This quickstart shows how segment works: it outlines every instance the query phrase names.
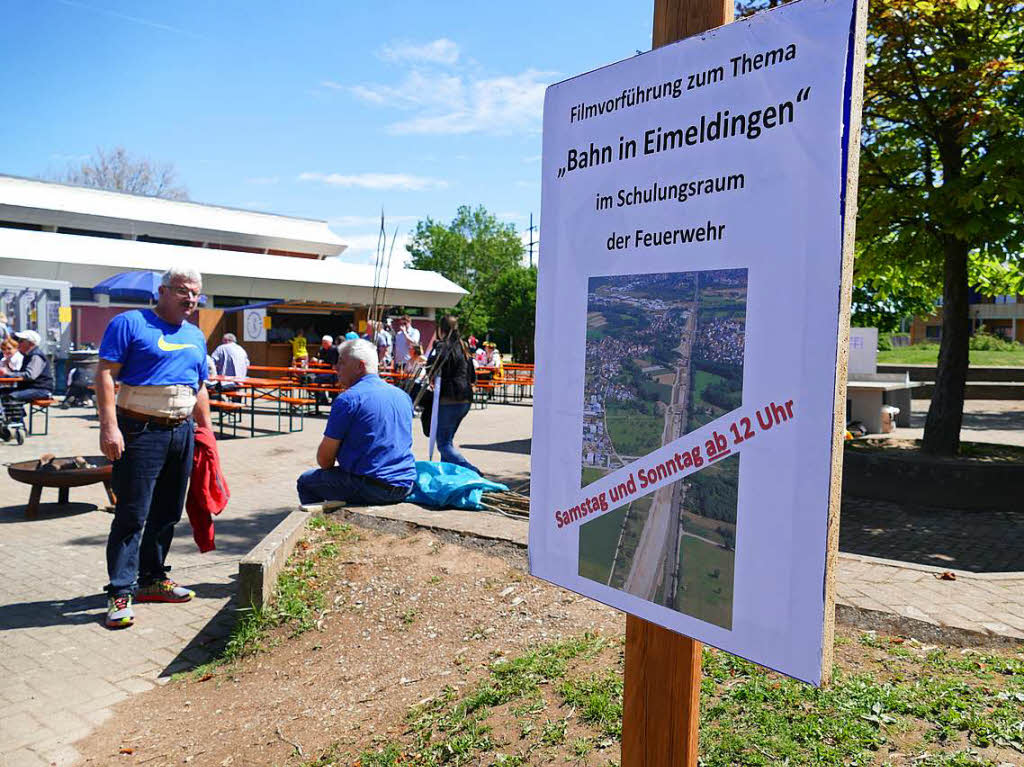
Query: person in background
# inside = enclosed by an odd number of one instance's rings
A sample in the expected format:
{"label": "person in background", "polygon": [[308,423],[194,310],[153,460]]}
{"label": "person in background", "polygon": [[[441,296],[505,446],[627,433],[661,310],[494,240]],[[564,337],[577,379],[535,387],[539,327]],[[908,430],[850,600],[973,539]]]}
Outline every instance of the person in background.
{"label": "person in background", "polygon": [[501,353],[496,344],[490,342],[489,347],[488,361],[487,362],[488,366],[495,369],[495,376],[498,377],[503,365]]}
{"label": "person in background", "polygon": [[0,373],[6,375],[20,370],[22,365],[23,356],[18,349],[18,342],[10,337],[6,337],[0,344],[0,351],[2,351],[2,360],[0,360]]}
{"label": "person in background", "polygon": [[[186,319],[197,309],[202,279],[196,270],[174,266],[163,274],[156,307],[124,312],[114,317],[107,326],[100,347],[96,383],[101,453],[112,462],[112,485],[117,500],[106,548],[108,579],[107,627],[124,628],[134,624],[133,602],[188,602],[195,594],[167,577],[166,557],[185,503],[186,489],[192,471],[195,428],[212,428],[206,383],[207,371],[206,341],[203,332]],[[121,382],[115,401],[115,380]]]}
{"label": "person in background", "polygon": [[478,341],[475,336],[472,332],[467,340],[467,344],[470,352],[475,355],[475,353],[478,347]]}
{"label": "person in background", "polygon": [[243,347],[238,344],[236,336],[232,333],[225,333],[222,338],[222,343],[216,348],[211,356],[215,364],[216,374],[223,376],[235,378],[242,378],[246,377],[250,363],[247,353]]}
{"label": "person in background", "polygon": [[298,367],[307,367],[309,357],[306,339],[302,332],[300,331],[291,338],[289,342],[292,346],[293,352],[293,366]]}
{"label": "person in background", "polygon": [[384,368],[388,367],[392,358],[392,339],[391,335],[386,329],[383,322],[378,322],[374,324],[374,331],[372,335],[373,341],[378,353],[378,366]]}
{"label": "person in background", "polygon": [[438,323],[436,341],[428,359],[429,375],[441,377],[441,388],[438,409],[432,414],[437,420],[436,438],[442,461],[462,466],[480,474],[479,470],[464,457],[454,444],[454,437],[461,422],[469,412],[473,396],[472,385],[477,378],[466,344],[460,337],[457,318],[446,314]]}
{"label": "person in background", "polygon": [[487,365],[488,359],[488,353],[486,347],[486,342],[478,347],[473,357],[473,362],[476,367],[483,367]]}
{"label": "person in background", "polygon": [[357,504],[389,504],[401,502],[407,497],[416,478],[415,459],[412,452],[412,406],[408,396],[397,388],[386,383],[377,375],[377,352],[370,342],[360,339],[341,344],[336,370],[339,382],[346,389],[335,399],[316,457],[318,468],[306,471],[296,480],[300,504],[306,505],[329,500]]}
{"label": "person in background", "polygon": [[[321,345],[317,352],[317,359],[333,368],[337,366],[339,355],[339,346],[335,346],[333,337],[325,334],[321,339]],[[317,372],[312,379],[313,383],[332,386],[336,384],[336,376],[333,372],[329,373],[321,373]],[[315,399],[322,404],[326,403],[328,399],[327,393],[322,391],[315,391]]]}
{"label": "person in background", "polygon": [[408,315],[404,315],[395,321],[394,352],[394,364],[396,370],[403,370],[408,359],[411,345],[420,343],[420,332],[412,324],[411,319]]}
{"label": "person in background", "polygon": [[48,399],[52,394],[54,383],[51,365],[48,359],[39,347],[41,343],[40,335],[31,329],[13,333],[12,337],[18,342],[18,350],[22,356],[22,361],[18,370],[10,371],[6,376],[20,379],[13,392],[3,393],[4,400],[21,404],[36,399]]}
{"label": "person in background", "polygon": [[358,334],[355,330],[351,329],[344,335],[344,340],[348,341],[349,340],[356,340],[360,338]]}
{"label": "person in background", "polygon": [[12,331],[8,324],[8,320],[7,316],[4,312],[0,312],[0,340],[5,340],[11,337]]}

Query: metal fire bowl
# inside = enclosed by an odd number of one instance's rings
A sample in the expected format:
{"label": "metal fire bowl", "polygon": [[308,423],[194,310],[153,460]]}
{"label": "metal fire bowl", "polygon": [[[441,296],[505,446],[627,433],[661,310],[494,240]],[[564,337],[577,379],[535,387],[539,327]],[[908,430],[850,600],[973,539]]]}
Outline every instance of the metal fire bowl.
{"label": "metal fire bowl", "polygon": [[[42,471],[37,469],[38,459],[10,464],[7,472],[14,480],[27,484],[51,488],[66,488],[83,486],[99,482],[110,481],[112,474],[112,465],[108,459],[102,456],[82,456],[90,463],[95,464],[95,468],[70,468],[54,471]],[[66,461],[70,458],[56,458],[55,461]]]}

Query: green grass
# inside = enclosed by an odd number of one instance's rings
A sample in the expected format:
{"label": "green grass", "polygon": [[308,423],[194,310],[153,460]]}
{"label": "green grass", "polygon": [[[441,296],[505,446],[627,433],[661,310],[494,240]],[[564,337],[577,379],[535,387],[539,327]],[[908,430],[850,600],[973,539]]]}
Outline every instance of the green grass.
{"label": "green grass", "polygon": [[278,578],[274,594],[269,604],[262,609],[241,611],[235,625],[219,655],[211,661],[179,676],[197,678],[214,672],[221,667],[264,650],[267,636],[271,629],[282,626],[288,627],[291,636],[298,636],[316,627],[324,607],[324,596],[317,573],[320,564],[336,557],[340,551],[339,546],[358,539],[348,524],[342,524],[323,516],[316,516],[307,523],[308,534],[297,545]]}
{"label": "green grass", "polygon": [[581,474],[581,487],[584,487],[606,475],[607,470],[603,468],[591,467],[583,466]]}
{"label": "green grass", "polygon": [[[928,648],[910,640],[882,638],[862,634],[858,657],[861,670],[851,674],[837,667],[831,686],[819,689],[782,677],[729,654],[705,648],[702,664],[700,758],[703,767],[800,765],[834,767],[900,764],[931,767],[995,767],[998,763],[1020,764],[1024,758],[1024,652],[989,655]],[[461,692],[447,686],[428,702],[409,710],[406,734],[352,755],[335,743],[302,767],[365,767],[558,764],[596,756],[621,741],[623,693],[622,643],[586,635],[534,648],[523,655],[491,664],[483,679]],[[612,750],[591,765],[612,763],[616,754]]]}
{"label": "green grass", "polygon": [[[917,344],[911,346],[898,348],[888,351],[879,351],[877,359],[879,364],[937,364],[939,344]],[[1024,366],[1024,345],[1018,344],[1019,349],[1011,351],[998,351],[970,350],[969,355],[970,364],[976,366]]]}
{"label": "green grass", "polygon": [[628,507],[628,505],[605,513],[596,519],[581,525],[579,532],[579,575],[603,584],[607,583],[610,576],[617,544]]}
{"label": "green grass", "polygon": [[651,416],[629,409],[620,409],[609,405],[606,416],[608,434],[618,454],[628,456],[642,456],[661,447],[664,419],[661,415]]}
{"label": "green grass", "polygon": [[679,552],[682,573],[676,600],[676,608],[683,613],[728,629],[732,626],[732,610],[734,563],[734,552],[689,536],[683,536]]}

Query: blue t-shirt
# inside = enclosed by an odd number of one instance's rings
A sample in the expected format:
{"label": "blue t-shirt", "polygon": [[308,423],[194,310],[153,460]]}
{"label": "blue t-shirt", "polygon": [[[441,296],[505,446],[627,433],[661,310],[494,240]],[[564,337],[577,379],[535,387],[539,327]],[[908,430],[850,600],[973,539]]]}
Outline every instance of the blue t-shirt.
{"label": "blue t-shirt", "polygon": [[337,458],[337,466],[353,474],[373,477],[394,486],[411,487],[416,478],[415,461],[412,451],[412,430],[413,412],[411,400],[404,391],[385,382],[375,374],[367,374],[335,399],[323,436],[341,441]]}
{"label": "blue t-shirt", "polygon": [[187,385],[196,390],[207,377],[206,348],[205,337],[198,327],[186,321],[179,326],[165,322],[150,309],[128,311],[118,315],[111,320],[104,333],[99,350],[100,358],[122,365],[117,379],[126,384],[136,386]]}

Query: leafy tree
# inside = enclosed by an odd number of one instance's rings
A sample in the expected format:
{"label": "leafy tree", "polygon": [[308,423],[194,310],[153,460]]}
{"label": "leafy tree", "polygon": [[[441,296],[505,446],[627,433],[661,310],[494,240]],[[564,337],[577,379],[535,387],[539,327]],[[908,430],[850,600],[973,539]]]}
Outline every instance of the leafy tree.
{"label": "leafy tree", "polygon": [[118,146],[111,150],[97,149],[94,155],[79,164],[71,164],[63,171],[51,177],[55,181],[113,191],[152,196],[175,200],[189,200],[187,190],[178,184],[176,170],[172,164],[158,164],[147,158],[138,158],[130,155],[124,147]]}
{"label": "leafy tree", "polygon": [[881,332],[898,332],[902,320],[915,315],[931,315],[934,310],[934,299],[932,290],[920,286],[916,291],[910,288],[893,289],[880,280],[866,279],[863,284],[853,286],[851,324],[855,327],[875,327]]}
{"label": "leafy tree", "polygon": [[492,322],[495,287],[504,272],[520,268],[523,246],[514,225],[501,223],[481,205],[475,209],[461,205],[450,225],[446,226],[430,218],[418,223],[410,243],[405,246],[412,256],[410,264],[413,268],[436,271],[465,289],[469,292],[452,311],[460,318],[460,327],[466,333],[484,334]]}
{"label": "leafy tree", "polygon": [[[1024,15],[1019,0],[888,0],[870,5],[862,135],[855,280],[879,301],[912,298],[914,303],[941,298],[943,325],[936,384],[925,426],[923,450],[936,455],[955,455],[959,446],[970,332],[968,286],[990,295],[1024,291],[1021,250],[1024,245],[1024,79],[1020,73],[1024,51]],[[738,0],[741,14],[779,4],[778,0]]]}
{"label": "leafy tree", "polygon": [[526,267],[520,266],[503,273],[494,285],[492,309],[493,315],[492,326],[508,332],[512,337],[514,347],[512,351],[516,361],[530,363],[534,362],[534,345],[537,275],[537,270],[535,266]]}

